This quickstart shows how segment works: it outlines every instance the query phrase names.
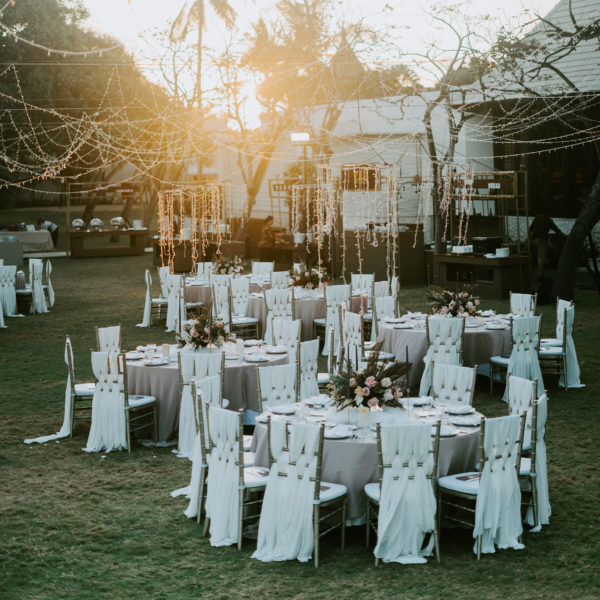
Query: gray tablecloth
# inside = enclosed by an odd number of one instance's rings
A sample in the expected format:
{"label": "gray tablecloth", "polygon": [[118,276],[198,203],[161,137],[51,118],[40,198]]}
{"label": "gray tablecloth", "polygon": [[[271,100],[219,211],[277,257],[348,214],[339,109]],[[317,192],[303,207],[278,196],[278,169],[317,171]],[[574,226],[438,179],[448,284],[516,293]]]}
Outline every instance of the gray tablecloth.
{"label": "gray tablecloth", "polygon": [[[322,471],[322,481],[343,484],[348,488],[348,520],[359,521],[366,511],[366,497],[363,491],[365,484],[378,481],[378,464],[376,438],[371,436],[365,440],[324,440]],[[473,470],[477,459],[479,427],[452,437],[440,438],[440,445],[438,465],[438,477]],[[255,453],[255,465],[268,467],[267,427],[257,422],[251,448]]]}
{"label": "gray tablecloth", "polygon": [[49,231],[45,230],[41,230],[37,231],[22,231],[10,232],[10,235],[14,235],[18,240],[22,242],[24,252],[37,252],[52,251],[54,247],[51,236]]}
{"label": "gray tablecloth", "polygon": [[[409,385],[413,387],[419,385],[424,368],[423,358],[426,352],[426,329],[396,329],[391,325],[384,324],[379,334],[378,340],[384,340],[382,351],[394,353],[398,360],[404,361],[406,357],[406,350],[408,346],[408,358],[412,364]],[[507,356],[510,351],[510,333],[509,329],[497,330],[490,330],[483,326],[476,328],[465,328],[465,334],[463,356],[463,362],[464,366],[487,365],[491,356],[500,355]]]}
{"label": "gray tablecloth", "polygon": [[[139,394],[156,396],[158,403],[158,427],[159,441],[169,440],[177,434],[180,399],[180,390],[178,364],[176,360],[165,366],[145,366],[142,361],[127,362],[128,390],[130,394]],[[258,412],[256,366],[270,366],[288,363],[288,354],[283,355],[266,355],[270,361],[266,363],[249,363],[242,360],[225,360],[224,395],[229,401],[228,409],[235,410],[249,408]]]}
{"label": "gray tablecloth", "polygon": [[[211,302],[211,296],[210,287],[206,284],[199,285],[187,284],[185,291],[185,298],[186,302],[202,302],[207,305]],[[265,284],[264,288],[258,284],[252,283],[250,285],[250,292],[258,293],[264,289],[270,287],[270,284]]]}

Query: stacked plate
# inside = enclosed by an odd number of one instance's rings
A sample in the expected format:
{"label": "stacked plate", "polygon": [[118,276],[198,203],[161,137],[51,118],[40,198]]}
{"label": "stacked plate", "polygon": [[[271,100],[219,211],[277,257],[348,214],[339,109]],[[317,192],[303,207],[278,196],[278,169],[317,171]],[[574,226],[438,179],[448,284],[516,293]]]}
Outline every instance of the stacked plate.
{"label": "stacked plate", "polygon": [[467,415],[471,414],[475,412],[475,410],[472,406],[468,405],[450,405],[446,407],[446,412],[451,415]]}
{"label": "stacked plate", "polygon": [[261,363],[268,362],[268,358],[262,354],[244,354],[243,357],[244,360],[251,363]]}

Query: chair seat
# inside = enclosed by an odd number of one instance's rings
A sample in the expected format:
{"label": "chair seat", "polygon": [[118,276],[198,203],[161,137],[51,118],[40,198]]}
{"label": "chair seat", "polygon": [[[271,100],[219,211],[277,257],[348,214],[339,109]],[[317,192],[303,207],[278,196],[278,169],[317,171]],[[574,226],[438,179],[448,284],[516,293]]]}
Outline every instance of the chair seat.
{"label": "chair seat", "polygon": [[331,379],[329,373],[318,373],[317,376],[317,384],[320,385],[325,385],[331,382]]}
{"label": "chair seat", "polygon": [[32,288],[30,287],[28,287],[24,289],[19,289],[15,290],[16,294],[24,295],[28,295],[32,294]]}
{"label": "chair seat", "polygon": [[243,449],[245,452],[250,450],[253,437],[252,435],[244,435],[243,438]]}
{"label": "chair seat", "polygon": [[562,340],[557,338],[542,338],[540,341],[540,345],[543,346],[562,346]]}
{"label": "chair seat", "polygon": [[[258,488],[265,487],[267,483],[268,478],[268,474],[262,474],[253,467],[244,467],[244,486],[247,488]],[[260,471],[264,470],[261,467]]]}
{"label": "chair seat", "polygon": [[258,323],[258,319],[253,317],[243,316],[234,316],[233,318],[232,316],[232,321],[233,325],[250,324],[254,324]]}
{"label": "chair seat", "polygon": [[562,355],[563,351],[562,346],[551,346],[547,347],[540,347],[539,352],[539,358],[550,357],[557,357]]}
{"label": "chair seat", "polygon": [[444,489],[461,493],[473,495],[477,495],[479,490],[480,478],[478,472],[468,472],[464,473],[452,475],[443,477],[438,480],[438,486]]}
{"label": "chair seat", "polygon": [[253,452],[248,451],[244,451],[243,455],[244,467],[250,467],[254,466],[255,462],[255,453]]}
{"label": "chair seat", "polygon": [[363,314],[363,321],[372,321],[373,317],[372,312],[369,311],[369,312]]}
{"label": "chair seat", "polygon": [[82,383],[78,384],[75,384],[74,389],[74,395],[81,397],[93,396],[95,390],[96,384],[94,383]]}
{"label": "chair seat", "polygon": [[324,326],[326,325],[326,319],[324,318],[316,318],[312,321],[315,325]]}
{"label": "chair seat", "polygon": [[531,458],[527,457],[522,457],[521,460],[520,469],[519,474],[523,476],[529,476],[536,475],[531,473]]}
{"label": "chair seat", "polygon": [[490,362],[496,364],[508,367],[509,363],[509,357],[497,356],[493,356],[490,358]]}
{"label": "chair seat", "polygon": [[156,398],[153,396],[136,395],[128,396],[128,402],[129,406],[126,408],[138,408],[144,406],[150,405],[156,402]]}
{"label": "chair seat", "polygon": [[343,496],[347,494],[347,490],[346,486],[340,484],[324,482],[321,482],[320,492],[319,497],[319,503],[330,502],[328,501],[334,500]]}
{"label": "chair seat", "polygon": [[380,488],[379,483],[369,483],[364,486],[364,491],[368,498],[373,501],[379,503],[380,499]]}
{"label": "chair seat", "polygon": [[152,304],[161,305],[168,305],[168,299],[164,298],[152,298],[151,301]]}

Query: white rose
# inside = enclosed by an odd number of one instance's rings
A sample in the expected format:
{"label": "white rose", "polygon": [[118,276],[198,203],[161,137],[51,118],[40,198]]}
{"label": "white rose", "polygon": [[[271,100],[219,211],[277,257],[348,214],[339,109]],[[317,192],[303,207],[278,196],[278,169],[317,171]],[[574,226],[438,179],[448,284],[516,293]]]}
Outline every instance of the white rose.
{"label": "white rose", "polygon": [[394,399],[394,395],[392,391],[389,389],[385,391],[384,396],[384,400],[389,401]]}
{"label": "white rose", "polygon": [[388,377],[386,377],[382,379],[381,384],[382,386],[387,388],[391,386],[392,382],[390,378]]}

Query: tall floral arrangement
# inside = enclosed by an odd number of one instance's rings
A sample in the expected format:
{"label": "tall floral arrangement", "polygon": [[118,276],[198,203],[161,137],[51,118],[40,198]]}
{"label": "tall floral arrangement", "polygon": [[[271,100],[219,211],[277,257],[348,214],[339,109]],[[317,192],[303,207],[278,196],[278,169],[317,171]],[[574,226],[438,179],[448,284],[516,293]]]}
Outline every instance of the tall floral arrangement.
{"label": "tall floral arrangement", "polygon": [[474,296],[472,286],[466,284],[461,289],[455,290],[431,286],[427,288],[426,296],[433,313],[448,316],[475,316],[481,313],[482,309],[480,299]]}
{"label": "tall floral arrangement", "polygon": [[291,286],[302,287],[309,289],[313,289],[321,287],[326,284],[329,278],[325,268],[314,268],[308,269],[304,263],[301,263],[297,269],[290,269]]}
{"label": "tall floral arrangement", "polygon": [[231,257],[225,256],[221,254],[221,255],[213,257],[213,264],[212,271],[216,274],[229,274],[238,275],[242,273],[244,264],[242,259],[237,256]]}
{"label": "tall floral arrangement", "polygon": [[381,341],[374,346],[364,369],[352,369],[350,361],[346,361],[345,366],[332,376],[329,386],[330,394],[339,411],[345,408],[362,406],[372,408],[387,406],[392,407],[402,407],[401,398],[408,396],[408,390],[403,381],[407,381],[411,363],[393,362],[380,364],[379,359],[379,354],[381,347]]}
{"label": "tall floral arrangement", "polygon": [[183,322],[183,332],[176,335],[176,339],[179,346],[182,347],[189,345],[193,346],[195,350],[207,347],[212,344],[220,348],[229,337],[222,319],[217,319],[211,320],[207,315],[199,315],[196,317]]}

